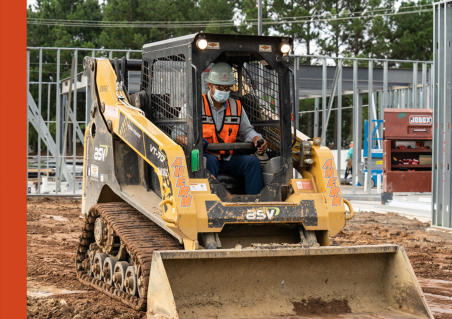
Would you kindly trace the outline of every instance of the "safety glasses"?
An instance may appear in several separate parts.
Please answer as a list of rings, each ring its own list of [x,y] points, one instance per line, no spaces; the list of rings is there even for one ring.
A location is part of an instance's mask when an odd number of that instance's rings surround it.
[[[233,87],[232,85],[215,85],[216,88],[221,91],[231,91]]]

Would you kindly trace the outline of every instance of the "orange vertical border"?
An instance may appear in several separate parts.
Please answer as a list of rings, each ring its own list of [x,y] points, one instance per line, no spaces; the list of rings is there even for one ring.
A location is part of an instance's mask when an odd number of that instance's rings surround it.
[[[0,164],[0,318],[26,318],[26,160],[26,35],[26,0],[8,1],[0,0],[0,7]]]

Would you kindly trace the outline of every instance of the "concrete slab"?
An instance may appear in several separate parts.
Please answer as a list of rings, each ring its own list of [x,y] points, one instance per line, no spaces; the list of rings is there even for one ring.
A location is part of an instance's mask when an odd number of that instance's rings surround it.
[[[413,203],[405,202],[397,202],[397,201],[384,205],[379,202],[373,201],[364,201],[352,200],[351,203],[355,211],[355,213],[372,211],[378,213],[396,213],[409,218],[415,218],[422,222],[431,222],[431,209],[430,205],[420,206],[419,207],[419,203],[411,202]]]

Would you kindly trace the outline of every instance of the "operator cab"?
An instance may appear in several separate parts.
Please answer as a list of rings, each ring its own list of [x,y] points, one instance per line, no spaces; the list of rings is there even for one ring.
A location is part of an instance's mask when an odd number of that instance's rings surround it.
[[[222,200],[233,201],[278,201],[286,198],[288,181],[292,176],[292,166],[293,126],[293,75],[287,54],[291,51],[292,39],[280,37],[263,37],[243,35],[226,35],[198,33],[191,35],[153,43],[144,46],[140,91],[146,101],[143,108],[148,118],[164,132],[181,145],[185,152],[190,178],[209,178],[211,188]],[[235,177],[227,175],[211,176],[205,167],[202,153],[212,148],[252,154],[256,151],[252,144],[237,140],[237,143],[219,144],[209,144],[207,150],[203,148],[202,133],[202,95],[208,92],[206,79],[211,66],[219,62],[225,62],[232,66],[237,81],[230,94],[231,98],[239,99],[253,127],[268,142],[268,150],[260,159],[265,186],[259,195],[244,195],[243,181]],[[183,143],[176,136],[187,136]]]

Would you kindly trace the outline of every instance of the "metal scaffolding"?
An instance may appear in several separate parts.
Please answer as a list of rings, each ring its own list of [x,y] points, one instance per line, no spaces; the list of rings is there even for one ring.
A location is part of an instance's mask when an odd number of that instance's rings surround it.
[[[80,66],[85,55],[114,58],[124,56],[134,59],[141,59],[141,50],[108,50],[98,49],[29,47],[27,51],[28,165],[28,195],[80,195],[83,158],[83,142],[84,130],[89,120],[90,104],[87,83]],[[358,168],[362,167],[363,126],[363,109],[369,108],[368,117],[373,131],[373,120],[382,119],[384,107],[405,108],[409,107],[432,108],[432,62],[422,61],[389,60],[354,58],[335,58],[323,56],[294,56],[296,95],[301,100],[312,101],[312,110],[300,110],[299,114],[300,122],[306,121],[308,114],[313,113],[313,130],[302,132],[309,136],[322,136],[324,143],[332,140],[337,149],[336,164],[340,175],[342,170],[341,149],[344,137],[342,125],[347,116],[351,118],[353,124],[354,156],[353,166]],[[140,86],[140,72],[130,72],[128,83],[131,88]],[[363,169],[353,169],[353,181],[364,182]],[[333,135],[328,128],[330,124],[336,126]],[[368,184],[367,193],[373,192]],[[330,120],[335,113],[335,121]],[[382,137],[382,127],[378,133]],[[353,193],[357,184],[353,183]],[[350,114],[344,110],[353,110]]]
[[[84,129],[88,122],[91,102],[86,83],[86,79],[80,71],[84,56],[89,55],[99,57],[121,57],[125,55],[128,57],[141,58],[141,50],[114,50],[75,48],[27,47],[27,195],[81,195],[81,189],[83,155]]]
[[[448,0],[434,3],[434,79],[435,84],[434,93],[434,113],[433,159],[432,178],[432,225],[443,227],[452,227],[451,199],[452,197],[451,159],[452,151],[452,132],[451,128],[452,116],[452,50],[451,46],[452,40],[452,1]]]
[[[321,136],[323,145],[332,140],[336,149],[336,167],[340,175],[342,168],[341,152],[343,141],[342,128],[343,110],[352,108],[352,140],[354,141],[353,160],[352,192],[356,194],[356,186],[366,184],[364,188],[367,194],[375,193],[371,186],[371,178],[364,179],[363,143],[363,120],[367,119],[369,124],[368,131],[373,133],[376,121],[383,120],[383,109],[388,108],[432,108],[433,102],[433,63],[429,61],[353,58],[338,58],[311,55],[294,57],[298,72],[296,83],[298,96],[302,99],[314,99],[314,110],[300,110],[300,117],[303,122],[303,115],[314,113],[313,120],[313,130],[309,132],[302,132],[310,136]],[[329,120],[333,110],[336,112],[336,129],[330,137],[328,134]],[[383,126],[379,126],[376,133],[378,138],[374,147],[383,148],[378,141],[383,135]],[[369,133],[367,147],[367,154],[372,154],[372,139]],[[372,173],[372,160],[366,162],[366,170]],[[348,105],[343,105],[344,100],[347,96],[352,98],[348,100]],[[367,118],[363,116],[363,111],[367,107]],[[302,65],[306,60],[310,60],[310,65]],[[367,98],[367,104],[362,103]],[[335,100],[337,106],[333,108]]]

